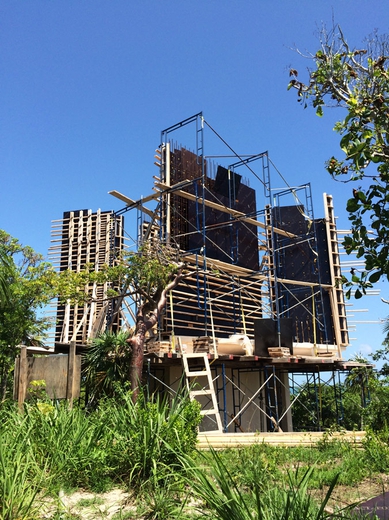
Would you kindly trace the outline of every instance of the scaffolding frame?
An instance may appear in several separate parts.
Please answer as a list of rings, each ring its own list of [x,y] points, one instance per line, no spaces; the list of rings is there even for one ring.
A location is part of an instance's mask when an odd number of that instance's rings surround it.
[[[273,193],[271,187],[270,162],[267,151],[251,155],[245,154],[237,154],[208,123],[201,112],[161,131],[161,144],[156,156],[160,174],[155,183],[156,190],[159,195],[158,203],[149,226],[154,225],[159,219],[160,239],[164,244],[196,233],[201,237],[197,251],[191,251],[192,259],[185,251],[185,257],[196,272],[196,289],[197,311],[191,310],[192,314],[198,316],[199,308],[203,314],[201,326],[205,336],[212,330],[210,312],[210,308],[220,296],[213,296],[209,285],[220,286],[212,276],[212,270],[217,263],[219,270],[221,265],[223,273],[231,271],[231,266],[240,269],[236,262],[238,243],[238,239],[231,240],[230,261],[223,264],[207,255],[210,238],[210,228],[206,221],[206,211],[219,211],[228,215],[228,219],[220,224],[220,228],[229,227],[232,234],[232,225],[241,222],[255,226],[256,230],[264,230],[264,239],[258,238],[258,249],[264,251],[258,272],[244,273],[244,277],[256,278],[258,282],[258,291],[254,296],[251,310],[243,311],[245,304],[241,305],[240,313],[236,312],[236,299],[234,307],[225,319],[234,323],[233,330],[227,330],[230,334],[246,328],[242,315],[253,313],[256,304],[257,317],[269,316],[276,321],[279,333],[279,346],[281,346],[280,333],[280,317],[286,312],[280,310],[279,305],[281,287],[287,284],[296,284],[296,280],[286,280],[275,271],[274,264],[274,251],[275,237],[285,237],[287,241],[296,237],[290,232],[285,232],[274,225],[271,214],[274,206],[272,199],[279,199],[286,193],[296,193],[296,189],[288,187],[284,192]],[[228,174],[236,174],[242,166],[262,184],[267,203],[265,209],[249,214],[235,210],[229,183],[229,204],[211,200],[207,186],[207,170],[210,159],[220,156],[204,154],[204,133],[206,126],[234,153],[222,156],[224,159],[233,158],[228,167]],[[197,173],[189,178],[174,179],[173,167],[171,163],[174,133],[193,124],[195,125],[195,155]],[[177,210],[177,203],[172,210],[172,198],[182,200],[180,208],[186,200],[196,205],[196,222],[192,223],[193,229],[174,235],[171,229],[172,212]],[[322,284],[319,277],[317,283],[305,283],[301,280],[299,286],[304,287],[310,286],[314,295],[315,309],[323,308],[322,298],[323,292],[329,290],[328,284]],[[194,297],[193,291],[185,292],[181,286],[176,289],[175,296],[180,299],[181,304]],[[311,191],[306,196],[310,222],[314,222]],[[242,277],[238,278],[233,274],[229,274],[230,280],[226,285],[232,286],[241,283]],[[317,319],[320,327],[326,331],[327,324],[315,316],[311,316],[314,323]],[[256,173],[252,166],[257,161],[261,161],[262,165],[260,174]],[[142,206],[139,202],[132,201],[126,208]],[[142,202],[157,198],[155,194],[142,200]],[[314,249],[317,239],[313,236],[311,249]],[[181,214],[178,218],[182,223],[185,219],[185,215]],[[143,217],[151,212],[142,208]],[[228,296],[234,299],[235,292],[233,289]],[[243,286],[237,291],[247,293]],[[264,222],[258,221],[258,216],[263,218]],[[195,326],[195,335],[200,331]],[[254,331],[251,325],[250,335]],[[295,305],[302,305],[297,300]],[[315,324],[311,329],[317,329]],[[304,186],[297,189],[308,188]]]

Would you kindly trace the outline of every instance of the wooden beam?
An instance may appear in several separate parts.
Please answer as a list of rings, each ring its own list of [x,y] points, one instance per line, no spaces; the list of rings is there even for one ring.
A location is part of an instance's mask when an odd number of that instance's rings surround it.
[[[75,341],[71,341],[70,344],[68,356],[68,360],[67,383],[67,389],[66,396],[69,402],[69,408],[73,407],[74,392],[75,372],[76,349],[76,345]]]
[[[136,201],[130,198],[115,190],[107,192],[111,195],[117,198],[123,202],[125,202],[126,206],[138,207],[145,213],[149,216],[153,218],[155,217],[154,212],[143,206],[143,203],[155,199],[159,198],[160,194],[154,194],[147,197],[143,199]]]
[[[268,275],[235,265],[226,263],[222,261],[207,257],[208,276],[212,276],[212,268],[223,270],[225,273],[230,274],[249,277],[249,279],[253,279],[263,281],[267,281],[269,277]],[[284,284],[312,287],[321,287],[325,289],[331,289],[333,286],[329,284],[320,284],[316,282],[310,282],[299,280],[284,279],[278,277],[277,282]],[[195,266],[196,264],[196,256],[191,254],[184,257],[184,259],[190,259]],[[201,256],[199,256],[197,261],[199,265],[203,265],[203,260]],[[270,275],[270,281],[275,281],[274,277]]]
[[[19,411],[22,412],[23,410],[23,404],[25,400],[27,387],[27,346],[21,346],[20,351],[19,362],[18,379],[18,403]]]
[[[191,194],[180,189],[175,189],[174,185],[170,187],[165,184],[156,182],[156,186],[162,190],[165,191],[165,190],[174,191],[174,195],[175,194],[192,201],[196,201],[200,204],[204,204],[206,206],[231,215],[238,221],[242,221],[257,227],[261,228],[266,229],[265,224],[255,219],[245,216],[245,213],[235,210],[214,202],[210,201],[206,199],[204,200],[200,197],[196,197],[195,195]],[[293,234],[275,227],[272,230],[276,233],[285,236],[289,238],[299,238]]]

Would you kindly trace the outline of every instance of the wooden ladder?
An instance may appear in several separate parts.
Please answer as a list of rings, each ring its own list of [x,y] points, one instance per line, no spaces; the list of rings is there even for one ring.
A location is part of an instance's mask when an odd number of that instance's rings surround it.
[[[340,359],[342,356],[340,346],[347,346],[349,343],[349,338],[344,295],[342,284],[342,276],[338,243],[338,238],[334,213],[333,201],[332,196],[324,193],[326,229],[327,235],[328,252],[329,260],[329,267],[332,287],[329,293],[335,333],[335,337],[338,348],[338,352]]]
[[[207,431],[201,433],[207,433],[216,431],[222,433],[223,431],[216,395],[214,388],[210,366],[207,353],[183,353],[182,356],[188,391],[191,400],[198,400],[202,406],[201,413],[202,416],[215,416],[216,429]],[[204,404],[198,399],[205,396],[207,399],[207,404],[211,403],[211,407],[204,407]],[[196,378],[196,388],[199,384],[202,389],[194,389],[192,378]],[[195,365],[190,365],[189,360],[194,359],[200,361]]]

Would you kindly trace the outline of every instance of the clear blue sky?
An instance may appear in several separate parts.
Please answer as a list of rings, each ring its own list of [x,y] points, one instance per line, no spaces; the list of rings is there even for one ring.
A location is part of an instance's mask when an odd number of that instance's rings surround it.
[[[389,6],[386,0],[339,0],[333,3],[320,0],[289,1],[237,0],[54,0],[0,0],[0,7],[0,148],[0,227],[46,256],[49,247],[51,220],[61,218],[63,211],[77,209],[119,209],[123,206],[106,192],[115,189],[135,198],[152,193],[154,150],[159,144],[161,130],[201,111],[207,120],[235,150],[241,153],[257,153],[268,150],[271,159],[291,186],[311,182],[315,204],[315,217],[323,216],[322,192],[333,194],[339,228],[348,228],[344,207],[351,187],[334,183],[324,169],[324,161],[339,150],[339,138],[332,132],[333,122],[342,115],[332,109],[321,120],[310,110],[303,110],[296,101],[295,93],[286,90],[290,65],[302,71],[308,65],[291,48],[316,52],[318,29],[323,21],[330,27],[333,18],[342,28],[351,45],[357,45],[376,28],[382,33],[388,32]],[[349,353],[360,351],[367,353],[379,347],[383,338],[381,324],[358,325]],[[371,312],[357,316],[365,320],[376,320],[389,314],[389,308],[375,298],[362,299],[355,308],[369,308]],[[382,286],[382,296],[389,298],[387,285]]]

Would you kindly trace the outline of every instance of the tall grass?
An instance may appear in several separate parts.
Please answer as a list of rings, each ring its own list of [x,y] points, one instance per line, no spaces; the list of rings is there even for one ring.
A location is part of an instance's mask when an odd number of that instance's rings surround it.
[[[10,486],[12,460],[16,461],[16,472],[13,476],[15,482],[23,481],[28,482],[31,474],[38,474],[37,468],[50,476],[50,492],[56,494],[61,489],[69,490],[80,487],[98,492],[103,491],[116,484],[139,487],[151,476],[159,475],[161,482],[166,474],[179,469],[178,455],[185,453],[191,453],[195,447],[200,414],[197,403],[191,403],[187,397],[178,397],[169,401],[156,397],[149,400],[141,399],[134,405],[128,392],[115,399],[108,399],[90,413],[78,408],[69,409],[66,403],[54,406],[35,403],[26,405],[23,417],[14,406],[0,408],[0,442],[5,451],[0,454],[0,462],[3,468],[0,477],[0,485]],[[37,489],[41,489],[41,481],[35,481]],[[29,470],[33,464],[37,467],[33,472]],[[31,490],[35,489],[30,480]]]
[[[183,462],[187,469],[188,481],[195,498],[200,501],[199,512],[202,516],[220,520],[322,520],[331,518],[352,518],[351,506],[335,512],[326,510],[334,488],[337,482],[337,477],[334,478],[324,498],[318,503],[309,492],[310,482],[314,469],[310,467],[302,471],[297,469],[294,473],[288,473],[288,485],[275,485],[269,482],[267,486],[264,485],[260,474],[253,475],[252,485],[248,488],[240,486],[233,477],[229,469],[224,463],[220,455],[216,451],[210,450],[211,457],[202,457],[203,465],[198,465],[192,458],[184,457]]]
[[[116,485],[127,488],[136,494],[140,517],[159,520],[183,517],[188,518],[191,508],[188,504],[195,504],[200,515],[221,520],[274,519],[296,520],[334,518],[336,514],[326,512],[334,483],[355,484],[374,471],[388,471],[389,451],[386,437],[368,436],[363,449],[356,449],[348,443],[326,439],[314,448],[284,448],[258,444],[242,449],[200,453],[195,450],[200,411],[197,405],[186,398],[163,399],[156,396],[150,399],[142,398],[134,405],[129,394],[124,392],[119,397],[102,401],[97,409],[89,412],[76,408],[70,409],[65,405],[38,403],[26,405],[23,416],[15,405],[0,406],[0,520],[39,518],[36,508],[47,493],[57,497],[60,489],[82,488],[100,492]],[[329,485],[329,491],[320,504],[316,502],[310,491]],[[344,518],[351,518],[347,510],[336,513]]]
[[[33,518],[37,510],[36,497],[41,490],[44,476],[44,469],[37,464],[29,437],[31,430],[25,426],[26,421],[11,413],[3,414],[0,433],[0,520],[5,520]]]
[[[165,479],[166,467],[170,472],[175,468],[180,469],[179,455],[184,453],[189,454],[194,450],[197,438],[197,428],[201,419],[199,405],[195,402],[190,402],[188,398],[176,397],[168,402],[166,397],[162,399],[158,396],[148,402],[142,396],[134,406],[130,394],[124,394],[118,406],[113,406],[108,400],[100,409],[100,419],[105,425],[107,432],[105,449],[108,454],[108,460],[116,479],[128,479],[133,486],[137,486],[149,478],[155,471],[155,464],[159,467],[160,479]]]
[[[69,409],[67,405],[57,405],[46,413],[42,413],[39,408],[32,406],[26,410],[26,417],[30,426],[30,441],[33,445],[36,457],[42,465],[44,461],[53,479],[53,489],[83,487],[100,491],[104,490],[108,482],[106,476],[107,471],[106,462],[106,456],[99,445],[104,437],[104,424],[93,415],[87,415],[79,408]]]

